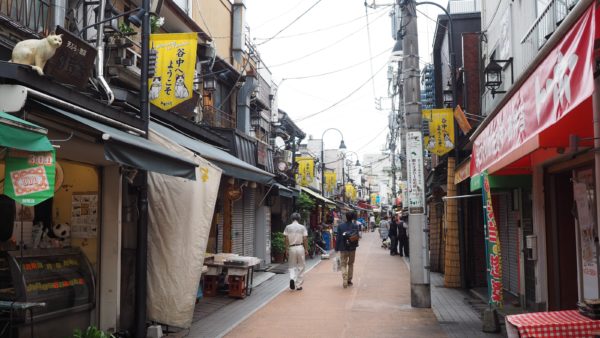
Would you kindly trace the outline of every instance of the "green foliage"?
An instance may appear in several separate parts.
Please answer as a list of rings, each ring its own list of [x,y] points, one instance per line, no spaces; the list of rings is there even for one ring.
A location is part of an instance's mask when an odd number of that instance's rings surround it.
[[[273,253],[284,253],[286,249],[285,244],[285,237],[283,233],[284,232],[273,232],[271,236],[271,248]]]
[[[302,192],[301,192],[296,200],[295,207],[302,212],[312,210],[316,204],[315,201],[306,194]]]
[[[84,331],[82,331],[78,329],[73,333],[72,338],[114,338],[113,334],[106,333],[101,330],[100,330],[94,326],[90,326]]]
[[[130,25],[123,21],[124,22],[120,22],[118,26],[120,32],[128,35],[137,33],[135,31]]]

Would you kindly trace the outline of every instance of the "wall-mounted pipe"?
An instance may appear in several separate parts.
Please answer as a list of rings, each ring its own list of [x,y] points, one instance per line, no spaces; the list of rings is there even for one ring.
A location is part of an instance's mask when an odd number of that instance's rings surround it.
[[[96,61],[96,77],[102,87],[106,93],[108,101],[108,105],[111,105],[114,100],[114,96],[113,92],[104,77],[104,43],[103,38],[104,18],[104,14],[106,6],[106,0],[100,0],[99,5],[98,18],[98,22],[102,22],[97,26],[96,39],[96,46],[98,54]]]

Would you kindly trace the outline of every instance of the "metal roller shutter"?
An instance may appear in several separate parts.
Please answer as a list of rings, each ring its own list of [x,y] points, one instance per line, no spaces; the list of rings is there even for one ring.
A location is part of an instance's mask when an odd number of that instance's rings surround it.
[[[519,289],[518,284],[519,278],[518,255],[518,229],[516,220],[514,214],[509,212],[510,205],[510,198],[508,194],[501,194],[494,196],[493,200],[497,223],[500,233],[501,256],[502,266],[502,280],[504,289],[514,294],[519,294]]]
[[[217,225],[217,252],[222,254],[223,250],[223,216],[221,212],[220,212],[218,213],[217,214],[217,221],[216,219]]]
[[[232,253],[243,255],[243,232],[244,218],[243,197],[238,200],[233,202],[232,215]]]
[[[244,220],[243,237],[243,256],[255,256],[255,252],[254,247],[255,243],[256,213],[256,208],[255,204],[256,198],[256,189],[248,189],[244,191],[243,216]]]

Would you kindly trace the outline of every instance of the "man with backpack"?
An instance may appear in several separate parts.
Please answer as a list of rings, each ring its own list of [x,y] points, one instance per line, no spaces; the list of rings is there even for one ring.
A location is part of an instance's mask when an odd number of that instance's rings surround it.
[[[351,211],[346,214],[346,223],[339,225],[336,234],[336,244],[335,248],[336,252],[339,252],[341,263],[341,268],[343,279],[343,287],[346,288],[353,285],[352,281],[353,275],[353,266],[355,259],[355,254],[358,243],[360,237],[359,233],[360,231],[359,227],[355,222],[357,216],[354,211]]]

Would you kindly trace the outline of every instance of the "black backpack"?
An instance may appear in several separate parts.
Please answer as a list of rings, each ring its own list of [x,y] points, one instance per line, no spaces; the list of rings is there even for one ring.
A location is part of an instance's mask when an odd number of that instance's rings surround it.
[[[353,226],[351,230],[346,231],[342,234],[344,242],[344,245],[346,249],[354,249],[359,246],[359,240],[360,236],[357,229]]]

